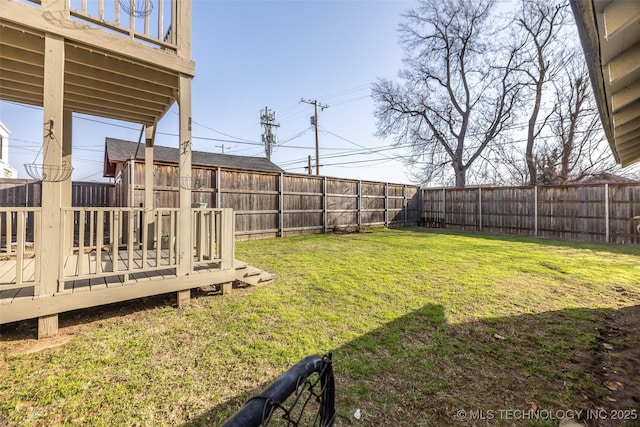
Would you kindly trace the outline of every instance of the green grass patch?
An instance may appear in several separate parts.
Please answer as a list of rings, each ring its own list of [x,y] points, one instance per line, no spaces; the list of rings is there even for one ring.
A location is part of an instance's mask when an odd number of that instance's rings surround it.
[[[167,296],[60,315],[61,334],[73,337],[65,346],[27,354],[20,349],[33,344],[33,321],[3,327],[0,369],[0,423],[22,426],[41,425],[218,425],[238,410],[246,400],[303,357],[333,351],[337,386],[337,425],[355,425],[354,411],[360,408],[366,425],[467,425],[456,418],[456,410],[528,409],[534,405],[544,410],[588,408],[589,398],[603,392],[591,369],[604,317],[618,310],[636,309],[640,303],[640,247],[582,244],[520,237],[468,234],[438,230],[410,229],[347,234],[315,235],[237,243],[236,258],[277,274],[277,280],[269,286],[236,290],[224,296],[195,292],[190,307],[175,310]],[[511,420],[493,420],[491,425],[511,425]]]

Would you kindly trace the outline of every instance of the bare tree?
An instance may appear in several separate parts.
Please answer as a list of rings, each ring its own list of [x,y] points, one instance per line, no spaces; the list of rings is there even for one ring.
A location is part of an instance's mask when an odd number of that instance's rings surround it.
[[[400,42],[405,54],[405,68],[399,73],[403,84],[383,79],[374,84],[372,94],[375,102],[379,136],[394,136],[398,144],[412,143],[412,151],[406,162],[420,167],[424,182],[450,164],[453,169],[456,186],[465,186],[467,171],[510,122],[516,103],[519,86],[512,77],[516,64],[516,49],[500,50],[495,41],[499,37],[491,15],[495,0],[422,0],[418,7],[407,12],[404,16],[406,20],[400,27]]]
[[[568,18],[568,3],[564,1],[538,1],[522,0],[519,14],[515,20],[524,37],[522,44],[525,48],[520,50],[523,60],[523,66],[518,71],[524,75],[524,83],[531,91],[533,100],[528,118],[527,129],[527,138],[525,154],[529,183],[534,186],[538,175],[534,149],[535,142],[545,127],[550,116],[554,113],[553,109],[546,111],[540,124],[538,121],[543,103],[544,89],[552,82],[563,63],[556,59],[563,53],[558,51],[561,47],[559,41],[559,36]]]
[[[535,158],[538,169],[537,182],[545,184],[560,184],[578,181],[586,177],[620,171],[609,151],[591,89],[588,72],[582,56],[574,53],[574,55],[569,54],[564,66],[564,72],[555,82],[555,106],[551,119],[551,134],[539,148]]]

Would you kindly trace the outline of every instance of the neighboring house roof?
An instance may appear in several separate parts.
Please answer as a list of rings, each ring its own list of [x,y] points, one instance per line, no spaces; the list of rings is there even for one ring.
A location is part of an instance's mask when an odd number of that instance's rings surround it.
[[[221,154],[196,151],[192,151],[192,166],[219,167],[235,169],[276,172],[283,172],[283,170],[266,158]],[[144,142],[140,144],[140,148],[138,150],[138,143],[111,138],[106,138],[105,145],[104,177],[115,177],[116,163],[122,163],[130,159],[135,155],[137,160],[144,160],[145,156],[145,147]],[[178,165],[179,159],[179,152],[178,148],[174,148],[154,145],[153,150],[154,162],[158,162]]]
[[[616,161],[624,167],[640,161],[640,24],[640,2],[625,0],[570,0],[588,67],[603,126]]]
[[[606,172],[582,178],[576,182],[582,184],[622,184],[633,183],[635,184],[640,183],[640,181],[622,176]]]

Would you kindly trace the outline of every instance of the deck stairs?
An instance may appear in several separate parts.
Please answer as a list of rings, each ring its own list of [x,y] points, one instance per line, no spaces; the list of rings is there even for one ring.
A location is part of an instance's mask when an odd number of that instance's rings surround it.
[[[234,265],[236,272],[236,280],[252,286],[262,286],[272,283],[276,276],[274,273],[270,273],[249,265],[245,262],[234,260]]]

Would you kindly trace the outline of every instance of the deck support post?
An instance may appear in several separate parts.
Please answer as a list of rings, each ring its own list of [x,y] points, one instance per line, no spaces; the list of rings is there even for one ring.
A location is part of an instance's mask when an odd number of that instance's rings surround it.
[[[59,36],[47,33],[45,37],[43,109],[43,164],[48,165],[53,168],[63,168],[63,147],[65,139],[65,135],[63,131],[65,123],[65,115],[63,110],[64,100],[64,62],[65,58],[64,39]],[[62,261],[65,255],[62,216],[63,196],[63,183],[43,180],[42,185],[41,212],[41,231],[42,243],[38,249],[40,259],[48,261],[42,263],[40,273],[41,283],[39,296],[52,296],[64,286],[64,282],[60,280],[62,275]],[[40,318],[38,324],[38,338],[57,334],[57,314]],[[67,114],[67,122],[71,117]]]
[[[192,272],[193,268],[192,213],[191,207],[192,199],[191,187],[192,167],[192,153],[191,128],[192,120],[191,77],[181,74],[179,78],[179,91],[178,95],[179,113],[179,179],[181,184],[179,188],[179,220],[177,233],[178,241],[178,261],[177,276],[185,276]]]
[[[62,154],[63,164],[72,165],[72,110],[63,110],[63,147]],[[64,255],[70,255],[73,253],[74,239],[74,234],[73,230],[74,224],[74,220],[73,215],[69,215],[65,223],[65,233],[64,237],[67,250]],[[61,206],[67,208],[72,207],[72,181],[69,179],[63,183],[61,190]],[[79,218],[81,222],[86,218]]]
[[[232,288],[233,282],[232,282],[221,283],[220,287],[222,295],[230,294],[232,292]]]
[[[178,308],[183,308],[188,305],[189,305],[190,301],[191,291],[190,289],[185,289],[187,290],[183,290],[177,291],[177,304]]]
[[[50,337],[57,335],[58,331],[58,314],[54,314],[52,315],[42,316],[38,318],[38,326],[37,331],[38,335],[38,339]]]
[[[143,217],[146,224],[141,224],[141,227],[145,227],[147,231],[146,235],[147,237],[146,245],[148,248],[152,248],[156,233],[155,232],[155,217],[151,213],[154,208],[154,197],[153,193],[154,179],[154,160],[153,151],[156,128],[155,126],[148,126],[145,130],[145,152],[144,175],[144,208],[146,213]],[[161,242],[157,242],[158,248]]]
[[[221,215],[221,232],[220,241],[221,255],[220,253],[221,261],[221,269],[225,270],[234,268],[235,240],[235,212],[230,208],[223,208]]]

